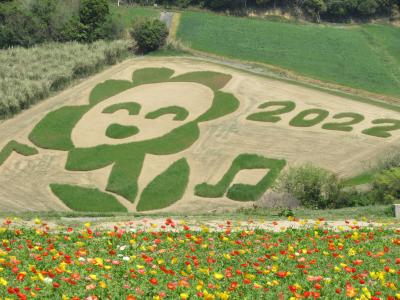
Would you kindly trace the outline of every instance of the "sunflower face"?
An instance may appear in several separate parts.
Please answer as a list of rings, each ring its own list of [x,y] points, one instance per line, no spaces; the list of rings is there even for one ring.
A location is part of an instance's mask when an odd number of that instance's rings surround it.
[[[231,79],[230,75],[208,71],[192,72],[174,76],[174,70],[163,68],[147,68],[134,71],[132,81],[120,80],[108,80],[97,85],[92,91],[86,105],[61,107],[45,116],[35,127],[28,138],[39,148],[68,151],[65,170],[82,172],[98,170],[110,166],[111,170],[104,191],[78,186],[71,186],[54,182],[50,186],[54,194],[72,209],[79,209],[82,198],[90,198],[96,193],[95,199],[103,199],[108,203],[113,202],[115,207],[121,206],[117,199],[110,200],[110,196],[118,195],[132,203],[128,209],[142,211],[166,208],[183,198],[189,183],[191,169],[188,162],[184,156],[166,167],[161,168],[156,176],[144,186],[139,186],[139,179],[145,168],[144,160],[147,155],[168,155],[180,153],[192,146],[201,135],[200,124],[221,118],[235,112],[241,104],[234,95],[221,90]],[[137,208],[131,206],[138,200]]]
[[[88,148],[100,145],[111,145],[145,141],[161,137],[168,134],[173,130],[186,124],[194,121],[210,109],[213,103],[214,93],[208,86],[191,82],[165,82],[137,86],[109,98],[95,105],[86,113],[82,117],[73,129],[71,136],[75,148]]]

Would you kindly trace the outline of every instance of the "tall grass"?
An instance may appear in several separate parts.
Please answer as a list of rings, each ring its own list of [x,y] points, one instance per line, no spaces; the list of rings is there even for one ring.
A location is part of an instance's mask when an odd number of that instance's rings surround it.
[[[90,44],[80,44],[75,42],[62,44],[56,43],[52,43],[38,46],[31,48],[24,48],[18,47],[0,51],[0,119],[11,116],[39,101],[49,96],[52,92],[60,90],[69,85],[73,80],[94,74],[107,65],[113,65],[128,55],[129,42],[120,40],[111,42],[101,41]]]

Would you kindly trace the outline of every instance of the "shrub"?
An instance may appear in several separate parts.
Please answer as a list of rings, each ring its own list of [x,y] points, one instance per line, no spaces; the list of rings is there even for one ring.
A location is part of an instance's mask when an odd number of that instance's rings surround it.
[[[388,170],[394,168],[400,167],[400,149],[392,149],[394,150],[389,153],[388,153],[385,155],[380,159],[379,160],[376,166],[376,169],[381,170]]]
[[[3,48],[9,47],[14,45],[25,46],[25,47],[34,45],[34,44],[45,41],[45,33],[46,29],[44,24],[28,10],[23,8],[22,6],[12,2],[9,4],[4,4],[0,6],[0,47]]]
[[[168,35],[168,31],[167,27],[165,23],[155,19],[153,20],[147,20],[139,23],[135,25],[131,33],[132,38],[136,41],[139,51],[145,53],[157,50],[159,48],[165,44]]]
[[[340,195],[341,197],[342,184],[336,175],[328,171],[310,164],[307,164],[302,166],[289,168],[286,172],[284,172],[278,180],[275,186],[275,189],[280,192],[286,192],[291,194],[300,201],[301,205],[308,208],[324,209],[338,206],[338,202],[341,200]]]
[[[325,2],[322,0],[305,0],[304,2],[304,6],[305,10],[313,15],[318,23],[320,22],[320,14],[321,12],[325,12],[327,8]]]
[[[379,173],[375,178],[373,182],[373,190],[376,194],[376,202],[378,203],[389,204],[394,202],[400,198],[400,167],[394,168],[389,170],[385,170]]]
[[[55,91],[60,90],[67,86],[70,82],[71,81],[71,77],[67,75],[63,74],[59,74],[61,75],[55,76],[50,88],[51,91]]]
[[[366,16],[370,16],[375,14],[379,6],[377,2],[374,0],[363,0],[361,1],[360,1],[358,6],[357,9],[360,14]]]

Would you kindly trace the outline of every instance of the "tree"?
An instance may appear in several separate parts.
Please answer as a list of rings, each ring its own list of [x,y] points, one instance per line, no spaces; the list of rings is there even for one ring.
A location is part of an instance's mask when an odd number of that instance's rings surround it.
[[[31,11],[32,14],[38,18],[46,29],[46,36],[48,40],[52,39],[53,36],[55,36],[55,32],[56,30],[55,26],[54,21],[57,21],[54,17],[57,7],[59,3],[58,1],[50,0],[41,0],[39,1],[37,0],[32,2]]]
[[[153,20],[147,20],[143,22],[136,24],[131,32],[131,35],[137,43],[139,51],[145,53],[150,52],[156,50],[165,44],[166,39],[168,36],[168,31],[167,27],[165,23],[159,20],[155,19]]]
[[[305,0],[303,5],[304,5],[305,10],[310,13],[313,14],[316,19],[317,22],[319,23],[321,19],[320,17],[320,13],[323,12],[325,12],[327,8],[325,2],[322,0]]]
[[[16,45],[28,47],[46,40],[45,27],[42,22],[27,9],[16,3],[10,2],[11,3],[1,4],[0,8],[0,48],[4,48]]]
[[[107,0],[82,0],[79,11],[79,15],[80,21],[86,28],[87,32],[87,36],[86,41],[90,42],[98,39],[98,34],[97,29],[101,27],[105,23],[110,12],[109,9],[109,5]]]
[[[360,14],[366,16],[370,16],[376,13],[376,11],[378,7],[378,3],[374,0],[360,0],[357,9]]]
[[[329,0],[327,3],[327,14],[328,14],[336,19],[336,18],[343,19],[341,18],[346,18],[350,16],[357,6],[358,4],[357,0]]]
[[[334,208],[341,205],[341,192],[343,187],[342,184],[336,175],[328,171],[310,164],[290,168],[280,176],[275,184],[275,190],[282,193],[289,193],[299,200],[303,207],[323,209],[330,207]]]

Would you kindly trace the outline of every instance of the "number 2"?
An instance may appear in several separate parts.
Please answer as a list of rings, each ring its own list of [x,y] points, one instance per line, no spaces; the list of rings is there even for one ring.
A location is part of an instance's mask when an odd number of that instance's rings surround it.
[[[276,106],[281,107],[274,110],[255,113],[248,116],[247,119],[249,120],[263,122],[268,122],[275,123],[280,121],[281,119],[282,118],[277,115],[288,113],[294,110],[296,106],[295,102],[289,101],[270,101],[272,102],[267,102],[262,104],[257,108],[262,109],[264,109],[269,107]]]
[[[359,123],[363,121],[365,118],[363,115],[355,113],[346,112],[344,113],[340,113],[333,116],[334,119],[339,119],[348,118],[352,119],[350,121],[331,123],[327,123],[322,126],[323,129],[330,130],[344,131],[349,132],[353,130],[353,127],[349,125],[354,125]]]
[[[399,130],[400,128],[400,121],[395,119],[378,119],[371,122],[374,124],[391,124],[393,125],[380,126],[376,126],[362,131],[362,133],[367,135],[384,138],[387,138],[393,136],[388,132],[390,131]]]

